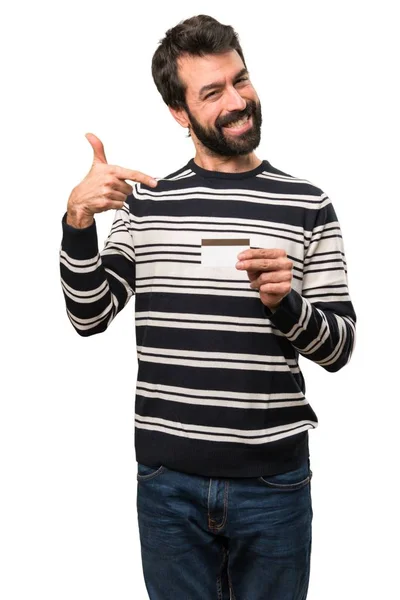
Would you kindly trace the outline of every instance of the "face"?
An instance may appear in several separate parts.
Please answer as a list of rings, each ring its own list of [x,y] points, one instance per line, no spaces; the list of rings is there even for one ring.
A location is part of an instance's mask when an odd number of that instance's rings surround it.
[[[239,55],[235,50],[219,55],[208,55],[204,57],[185,57],[178,60],[179,76],[186,85],[186,111],[179,111],[179,119],[175,111],[171,111],[180,123],[185,127],[189,126],[192,133],[211,154],[223,156],[240,156],[251,152],[260,144],[262,116],[259,99],[250,81],[248,73]]]

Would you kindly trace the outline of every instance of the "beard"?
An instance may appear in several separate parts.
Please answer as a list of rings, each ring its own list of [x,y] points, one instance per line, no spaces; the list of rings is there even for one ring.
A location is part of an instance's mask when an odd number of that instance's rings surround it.
[[[215,128],[211,129],[203,127],[200,123],[191,113],[186,105],[186,109],[189,119],[191,128],[198,139],[213,155],[224,156],[238,156],[245,155],[253,151],[260,143],[262,118],[261,109],[261,105],[253,100],[248,100],[246,107],[243,111],[234,111],[218,119],[215,124]],[[253,123],[251,129],[240,135],[233,136],[225,135],[222,128],[225,126],[247,116],[252,117]]]

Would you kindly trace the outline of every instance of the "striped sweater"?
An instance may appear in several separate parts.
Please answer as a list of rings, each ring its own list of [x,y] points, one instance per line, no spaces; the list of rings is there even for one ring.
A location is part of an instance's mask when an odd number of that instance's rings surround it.
[[[308,456],[308,430],[317,427],[317,418],[305,395],[305,383],[299,365],[299,354],[317,363],[330,372],[337,371],[349,361],[354,346],[356,317],[348,292],[346,263],[340,227],[331,201],[321,189],[302,179],[285,174],[264,160],[256,169],[242,173],[223,173],[202,169],[191,159],[186,166],[159,181],[155,189],[136,183],[123,208],[117,212],[103,251],[99,252],[95,223],[82,230],[69,226],[64,215],[60,257],[61,279],[68,317],[80,336],[102,333],[134,294],[138,367],[135,404],[135,449],[137,462],[205,476],[228,477],[255,477],[293,469]],[[274,313],[260,301],[259,292],[250,288],[247,272],[231,267],[207,267],[201,261],[201,240],[207,238],[249,238],[251,248],[283,248],[293,263],[293,287]]]

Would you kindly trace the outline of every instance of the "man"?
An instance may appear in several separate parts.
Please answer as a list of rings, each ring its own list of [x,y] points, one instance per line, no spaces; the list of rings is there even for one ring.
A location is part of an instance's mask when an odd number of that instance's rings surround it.
[[[348,292],[345,259],[340,228],[332,204],[324,192],[307,181],[290,176],[257,157],[254,151],[259,144],[262,118],[259,98],[251,83],[240,43],[233,29],[203,15],[186,20],[168,31],[154,54],[152,68],[154,80],[174,118],[190,132],[196,156],[174,173],[157,181],[142,173],[107,164],[102,142],[92,134],[86,134],[95,154],[89,175],[72,191],[63,223],[61,274],[68,315],[77,332],[84,336],[103,332],[135,292],[138,369],[135,411],[135,443],[138,472],[137,506],[144,576],[151,600],[205,600],[217,598],[244,600],[305,600],[309,581],[312,516],[308,443],[308,430],[317,426],[317,419],[305,396],[305,385],[298,363],[299,353],[333,373],[347,364],[353,350],[356,318]],[[103,251],[99,255],[94,214],[116,208],[115,220]]]

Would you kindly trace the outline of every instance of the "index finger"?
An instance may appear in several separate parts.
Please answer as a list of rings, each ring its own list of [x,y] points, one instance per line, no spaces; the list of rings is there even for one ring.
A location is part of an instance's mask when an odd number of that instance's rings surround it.
[[[141,172],[128,169],[117,166],[113,166],[113,174],[119,179],[126,180],[130,180],[136,182],[142,183],[149,186],[153,187],[157,186],[158,182],[153,178]]]
[[[256,249],[249,249],[242,252],[238,255],[238,260],[247,260],[260,258],[271,259],[279,258],[283,256],[286,256],[286,252],[284,250],[275,248],[260,248]]]

